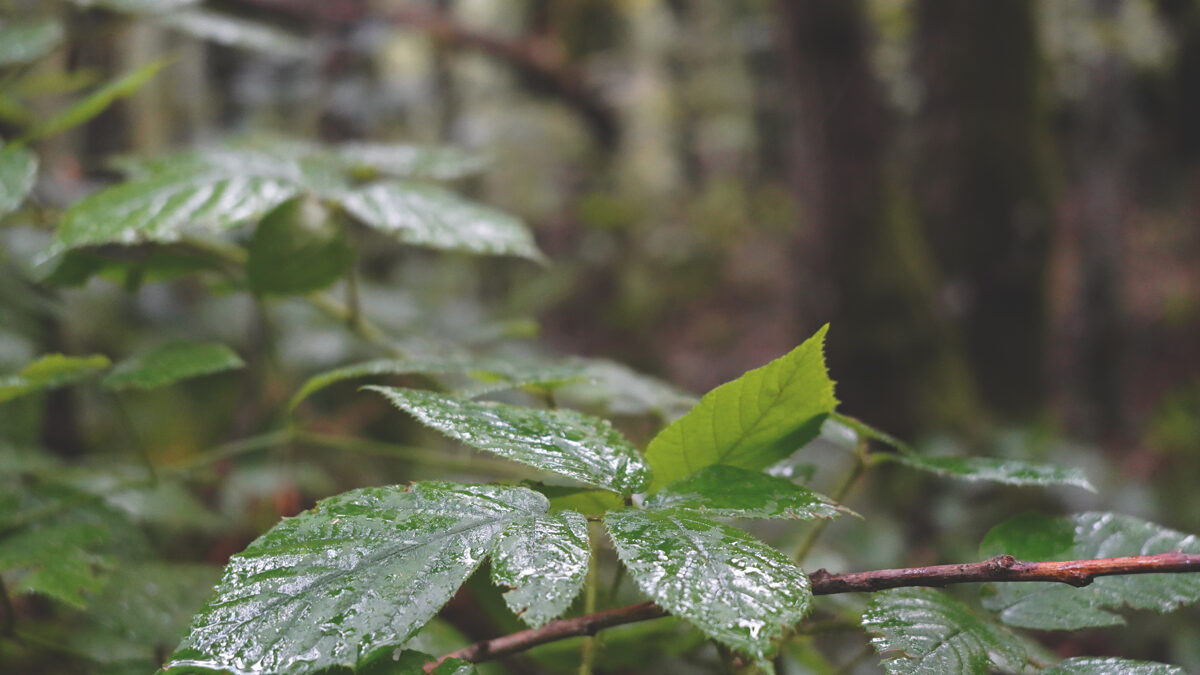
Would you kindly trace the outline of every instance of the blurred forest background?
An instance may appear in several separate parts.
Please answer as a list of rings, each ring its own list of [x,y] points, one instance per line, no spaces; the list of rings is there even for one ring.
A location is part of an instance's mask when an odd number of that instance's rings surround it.
[[[162,15],[113,11],[153,3],[4,0],[4,18],[54,17],[68,27],[65,42],[0,107],[0,137],[57,108],[72,91],[168,55],[176,59],[162,75],[79,130],[41,142],[37,203],[0,232],[0,372],[11,372],[44,351],[126,353],[165,336],[210,336],[234,345],[251,370],[126,403],[141,441],[166,462],[262,428],[307,374],[371,354],[351,336],[286,301],[264,315],[245,295],[223,293],[192,278],[124,286],[97,279],[73,289],[44,286],[33,264],[59,208],[116,177],[108,160],[257,133],[325,141],[380,140],[460,146],[488,159],[484,171],[460,184],[463,191],[530,222],[550,266],[363,245],[360,262],[366,313],[396,332],[473,346],[533,337],[555,352],[610,358],[699,393],[786,352],[828,321],[828,361],[844,411],[934,451],[980,452],[1082,466],[1101,495],[1044,496],[1010,488],[949,486],[891,468],[881,470],[849,505],[877,499],[882,515],[832,528],[842,538],[817,560],[833,569],[972,559],[981,533],[1014,509],[1110,506],[1189,532],[1200,529],[1200,205],[1200,3],[1195,0],[867,0],[216,0],[203,4],[211,23],[186,26],[172,11],[187,1],[157,2]],[[218,563],[279,517],[375,472],[374,464],[311,472],[297,459],[286,476],[245,467],[227,510],[258,502],[264,514],[246,531],[217,537],[199,556]],[[1200,669],[1200,622],[1194,613],[1063,639]],[[78,456],[82,437],[119,446],[124,430],[97,405],[60,390],[44,402],[47,418],[28,434],[67,458]],[[382,402],[327,398],[323,426],[356,433],[386,414]],[[4,425],[24,415],[9,403]]]

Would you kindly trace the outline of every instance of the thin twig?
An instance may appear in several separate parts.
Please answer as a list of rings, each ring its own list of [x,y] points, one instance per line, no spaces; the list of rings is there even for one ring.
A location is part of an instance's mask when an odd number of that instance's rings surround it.
[[[871,592],[900,587],[927,586],[940,587],[952,584],[986,582],[1056,582],[1082,588],[1101,576],[1161,573],[1200,573],[1200,556],[1173,551],[1154,555],[1052,562],[1022,562],[1009,555],[997,556],[981,562],[834,574],[821,569],[809,575],[813,595],[828,595],[855,592]],[[523,651],[539,645],[572,637],[589,636],[605,628],[663,617],[669,613],[651,602],[644,602],[572,618],[555,620],[542,627],[479,642],[446,655],[426,665],[427,673],[449,657],[476,663]]]
[[[836,502],[841,503],[849,492],[863,475],[868,464],[868,438],[861,437],[855,448],[851,467],[841,481],[830,493],[830,497]],[[817,541],[832,519],[820,519],[815,522],[808,531],[793,555],[793,560],[798,564],[804,560],[814,547]]]

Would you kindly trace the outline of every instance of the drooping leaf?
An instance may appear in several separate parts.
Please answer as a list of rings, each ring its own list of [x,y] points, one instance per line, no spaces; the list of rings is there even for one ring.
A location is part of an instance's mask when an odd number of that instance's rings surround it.
[[[1109,657],[1073,657],[1042,671],[1042,675],[1184,675],[1184,669],[1161,663]]]
[[[7,23],[0,28],[0,67],[16,63],[24,63],[35,60],[54,49],[63,40],[64,32],[61,22],[47,18],[33,21]]]
[[[265,295],[301,295],[325,289],[343,276],[353,263],[353,253],[341,229],[330,213],[314,199],[296,198],[282,204],[264,216],[257,227],[248,247],[249,258],[246,265],[247,281],[252,291]]]
[[[644,507],[654,510],[678,508],[719,517],[742,518],[788,518],[797,519],[832,518],[848,512],[827,497],[783,478],[769,475],[762,472],[722,465],[711,465],[668,485],[647,498]]]
[[[722,464],[750,469],[762,469],[788,456],[818,435],[822,422],[837,404],[825,367],[822,349],[827,326],[790,353],[707,393],[696,407],[667,427],[652,440],[647,449],[647,459],[654,471],[652,491],[708,465]]]
[[[492,580],[498,585],[513,588],[503,595],[509,608],[531,626],[537,628],[562,614],[578,594],[586,577],[590,552],[587,521],[581,514],[568,511],[554,513],[512,523],[504,532],[493,553],[492,564]]]
[[[0,148],[0,218],[16,210],[22,203],[35,184],[38,163],[36,155],[21,146],[7,145]],[[0,35],[0,45],[4,37]]]
[[[1124,619],[1111,611],[1124,607],[1169,612],[1200,600],[1200,577],[1193,574],[1151,574],[1101,577],[1082,589],[1051,583],[996,584],[985,587],[983,603],[1006,624],[1042,630],[1067,630],[1124,624]],[[1067,517],[1055,518],[1030,514],[1015,517],[996,526],[985,537],[980,550],[988,556],[1007,553],[1023,560],[1071,560],[1156,554],[1176,550],[1200,555],[1200,541],[1195,537],[1128,516],[1110,513],[1085,513]]]
[[[640,588],[658,604],[672,614],[687,619],[707,635],[760,660],[768,654],[772,640],[782,634],[783,628],[799,622],[807,613],[811,598],[810,584],[805,574],[780,552],[736,529],[681,510],[650,512],[633,508],[609,512],[604,520],[621,559]]]
[[[78,357],[55,354],[49,354],[28,365],[18,374],[0,377],[0,403],[31,393],[53,389],[75,383],[109,367],[110,362],[107,357],[100,355],[93,355]]]
[[[607,421],[566,409],[550,410],[481,402],[424,391],[393,387],[368,386],[423,423],[470,446],[543,470],[552,471],[592,486],[627,494],[642,489],[648,480],[648,471],[636,449]]]
[[[139,356],[132,357],[121,362],[105,377],[102,383],[106,388],[114,390],[136,389],[147,390],[169,385],[184,379],[240,368],[245,365],[234,351],[223,344],[208,342],[177,342],[163,345]]]
[[[1047,658],[1036,645],[979,615],[966,605],[938,590],[926,588],[901,588],[873,594],[862,619],[863,628],[872,635],[871,644],[883,659],[882,664],[888,673],[899,675],[942,675],[948,673],[986,673],[995,670],[1012,673],[1026,672],[1032,666],[1045,663]]]
[[[1045,486],[1068,485],[1081,488],[1092,492],[1096,491],[1081,470],[1076,468],[1034,463],[1018,460],[994,458],[946,456],[924,456],[904,454],[880,455],[888,460],[919,470],[969,481],[983,481],[1024,486]]]
[[[308,45],[298,37],[271,26],[237,17],[196,8],[191,8],[181,11],[164,13],[156,19],[158,23],[198,38],[226,46],[263,52],[271,55],[295,58],[302,57],[311,51]]]
[[[451,192],[435,186],[408,182],[379,182],[347,191],[340,199],[346,211],[368,226],[395,237],[400,242],[411,245],[477,254],[518,256],[541,262],[545,257],[537,247],[530,232],[524,224],[507,214],[466,200]]]
[[[402,144],[357,142],[342,144],[336,148],[337,156],[352,170],[359,171],[368,170],[403,178],[425,178],[439,180],[450,180],[478,173],[485,163],[479,156],[450,147],[424,147]]]
[[[494,547],[496,541],[512,523],[546,513],[549,505],[543,496],[523,488],[420,483],[407,487],[360,488],[325,500],[297,517],[286,519],[231,559],[214,597],[200,613],[167,667],[194,667],[289,674],[310,672],[333,666],[355,667],[379,648],[402,645],[441,608]]]
[[[170,64],[171,60],[158,60],[124,75],[106,84],[60,113],[51,117],[37,126],[27,134],[27,138],[42,138],[57,134],[82,124],[94,118],[119,99],[128,97],[135,93],[161,70]]]

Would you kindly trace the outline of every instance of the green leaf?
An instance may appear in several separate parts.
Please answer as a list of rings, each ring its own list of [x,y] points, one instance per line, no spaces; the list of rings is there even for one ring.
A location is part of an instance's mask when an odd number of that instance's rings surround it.
[[[872,635],[871,644],[883,659],[882,664],[888,673],[900,675],[941,675],[949,673],[983,673],[999,670],[1005,672],[1023,672],[1043,659],[1039,647],[1004,628],[994,624],[943,592],[926,588],[901,588],[873,594],[862,619],[863,628]]]
[[[565,405],[591,410],[597,410],[605,417],[653,415],[669,422],[679,418],[696,405],[698,399],[691,394],[658,379],[635,371],[622,364],[604,359],[575,358],[570,361],[581,366],[585,381],[563,387],[558,393],[558,397]]]
[[[307,673],[334,666],[356,667],[377,649],[403,644],[431,619],[495,546],[497,539],[514,522],[544,514],[549,506],[544,497],[524,488],[419,483],[408,487],[363,488],[321,501],[314,509],[284,520],[232,558],[212,600],[201,611],[167,667],[195,667],[288,674]]]
[[[15,593],[33,593],[42,594],[78,608],[86,606],[85,593],[94,593],[103,586],[104,578],[100,568],[111,566],[112,559],[92,551],[108,541],[108,532],[85,523],[52,523],[28,527],[13,533],[0,536],[0,571],[19,572],[10,590]]]
[[[18,209],[35,184],[38,163],[36,155],[24,148],[16,145],[7,145],[0,149],[0,218]],[[3,39],[0,35],[0,45]]]
[[[783,478],[768,475],[762,472],[722,465],[711,465],[668,485],[647,498],[644,507],[654,510],[678,508],[702,513],[710,516],[740,518],[788,518],[797,519],[832,518],[848,512],[827,497]]]
[[[20,373],[0,378],[0,403],[35,392],[53,389],[75,383],[109,367],[111,363],[107,357],[100,355],[76,357],[59,354],[49,354],[26,366]]]
[[[503,595],[509,608],[532,627],[539,627],[565,612],[579,592],[587,574],[590,553],[587,521],[581,514],[568,511],[560,511],[552,514],[515,522],[505,530],[493,553],[492,564],[492,580],[498,585],[513,588]]]
[[[35,60],[51,51],[62,41],[64,34],[63,26],[56,20],[48,18],[34,21],[8,23],[0,28],[0,67],[18,63],[25,63]]]
[[[540,262],[546,259],[536,245],[528,228],[515,218],[499,211],[468,201],[449,191],[433,186],[409,182],[380,182],[349,190],[341,196],[341,202],[346,211],[368,226],[390,235],[405,244],[477,254],[518,256]]]
[[[102,382],[105,387],[114,390],[138,389],[147,390],[169,385],[181,380],[243,367],[244,363],[233,350],[223,344],[210,342],[202,343],[177,342],[160,346],[142,355],[129,358],[119,363]]]
[[[624,506],[624,501],[621,496],[605,490],[597,490],[576,487],[540,484],[532,484],[530,489],[535,489],[549,499],[552,511],[569,510],[586,514],[599,515]]]
[[[393,387],[367,386],[386,397],[395,405],[411,414],[424,424],[468,445],[543,470],[551,471],[593,486],[624,494],[641,490],[648,481],[648,470],[634,447],[607,421],[566,409],[550,410],[476,401],[424,391]]]
[[[1192,574],[1153,574],[1101,577],[1082,589],[1053,583],[996,584],[984,587],[984,607],[997,612],[1004,624],[1044,630],[1067,630],[1124,624],[1124,618],[1109,611],[1123,607],[1169,612],[1200,600],[1200,576]],[[1032,514],[1015,517],[996,526],[985,537],[980,549],[988,556],[1007,553],[1021,560],[1071,560],[1156,554],[1176,550],[1200,555],[1200,542],[1195,537],[1128,516],[1110,513],[1085,513],[1067,517],[1054,518]]]
[[[850,430],[857,438],[877,441],[909,454],[913,454],[914,450],[906,443],[887,433],[869,425],[856,418],[836,412],[831,412],[825,425],[833,424],[840,425]]]
[[[1068,485],[1094,492],[1097,491],[1078,468],[1033,463],[1019,460],[993,458],[941,456],[923,456],[903,454],[878,455],[878,457],[915,469],[970,481],[984,481],[1023,486],[1045,486]]]
[[[403,178],[423,178],[439,180],[450,180],[478,173],[486,163],[478,156],[458,149],[445,147],[423,147],[403,144],[358,142],[344,144],[337,147],[336,154],[351,170],[356,172],[373,171]]]
[[[705,395],[697,406],[658,434],[648,446],[646,456],[654,472],[652,491],[709,465],[722,464],[750,469],[762,469],[788,456],[818,435],[823,421],[837,404],[826,370],[822,351],[827,325],[787,355],[716,388]]]
[[[78,247],[110,243],[129,244],[141,242],[174,242],[188,232],[219,232],[260,217],[299,193],[296,178],[280,168],[251,163],[228,167],[213,167],[184,162],[179,166],[143,179],[124,183],[97,192],[76,203],[65,212],[51,245],[51,253]]]
[[[171,60],[158,60],[116,79],[103,86],[82,100],[37,126],[26,135],[27,139],[44,138],[67,130],[87,122],[101,113],[115,101],[133,94],[165,67],[170,64]]]
[[[202,0],[72,0],[75,4],[84,7],[98,7],[118,12],[137,14],[155,14],[171,12],[193,5],[197,4]]]
[[[1041,672],[1045,675],[1184,675],[1184,670],[1175,666],[1161,663],[1108,657],[1075,657],[1063,661]]]
[[[255,231],[248,248],[249,257],[246,266],[247,280],[252,292],[265,295],[301,295],[325,289],[341,278],[352,265],[353,254],[338,223],[333,220],[330,213],[312,198],[295,198],[282,204],[264,216]]]
[[[156,18],[158,23],[200,39],[227,46],[263,52],[272,55],[296,58],[309,54],[309,45],[299,38],[272,26],[202,9],[187,9],[183,11],[165,13]]]
[[[771,641],[782,634],[783,628],[799,622],[807,613],[811,598],[810,584],[805,574],[781,553],[741,531],[685,511],[650,512],[626,508],[606,514],[605,522],[619,555],[634,580],[651,599],[672,614],[687,619],[708,636],[761,660],[771,650]]]

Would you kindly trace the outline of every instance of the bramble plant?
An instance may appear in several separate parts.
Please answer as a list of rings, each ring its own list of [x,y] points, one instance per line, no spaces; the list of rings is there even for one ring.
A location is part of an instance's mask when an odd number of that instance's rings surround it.
[[[1,658],[45,650],[101,668],[133,670],[160,663],[162,673],[465,673],[482,663],[573,637],[585,637],[574,667],[589,673],[602,647],[589,636],[609,627],[672,616],[699,632],[679,649],[702,650],[711,642],[728,667],[769,671],[796,639],[831,628],[862,631],[890,673],[1176,673],[1170,665],[1108,657],[1059,658],[1022,630],[1059,631],[1121,624],[1121,608],[1171,611],[1200,599],[1199,546],[1195,537],[1119,514],[1018,515],[993,527],[979,547],[983,562],[838,574],[803,566],[830,519],[858,516],[841,502],[863,474],[886,462],[955,479],[1037,487],[1093,489],[1078,470],[1008,459],[927,456],[839,411],[823,355],[826,327],[781,357],[693,400],[673,388],[609,362],[445,349],[420,353],[364,314],[357,293],[355,243],[365,230],[416,247],[544,261],[529,230],[516,219],[435,184],[478,170],[476,158],[454,150],[381,144],[319,145],[307,142],[257,139],[158,157],[118,161],[127,179],[82,199],[63,212],[45,249],[46,283],[74,287],[98,275],[135,288],[145,282],[199,274],[227,292],[245,292],[260,302],[296,297],[338,321],[383,357],[315,375],[278,407],[278,426],[176,463],[110,463],[79,470],[14,435],[0,443]],[[409,386],[366,385],[358,397],[382,397],[403,415],[463,445],[508,461],[474,460],[473,468],[520,481],[472,485],[440,480],[362,487],[321,499],[313,508],[282,520],[230,558],[215,586],[206,566],[176,562],[169,535],[214,527],[187,486],[197,474],[245,453],[300,443],[336,451],[373,442],[315,432],[307,399],[340,383],[400,376]],[[0,415],[37,414],[12,405],[94,379],[113,399],[245,367],[241,356],[221,342],[192,340],[163,343],[112,364],[108,356],[47,354],[0,380]],[[509,610],[529,628],[431,654],[439,611],[484,568]],[[845,447],[851,468],[826,496],[780,468],[822,435]],[[0,210],[18,213],[34,183],[37,159],[21,141],[0,149]],[[789,555],[739,528],[737,521],[774,519],[809,528]],[[17,598],[45,596],[75,615],[59,629],[19,625]],[[596,410],[619,418],[633,412],[665,422],[642,449]],[[865,608],[838,606],[814,616],[820,595],[871,593]],[[980,608],[934,586],[985,581]],[[612,542],[619,574],[603,594],[598,572]],[[0,65],[38,56],[36,44],[20,55],[7,37],[0,40]],[[34,126],[29,139],[80,122],[81,114]],[[649,602],[616,603],[624,575]],[[454,457],[405,447],[407,453],[455,469]],[[171,618],[203,603],[171,652],[182,628]],[[338,283],[347,292],[344,304],[325,292]]]

